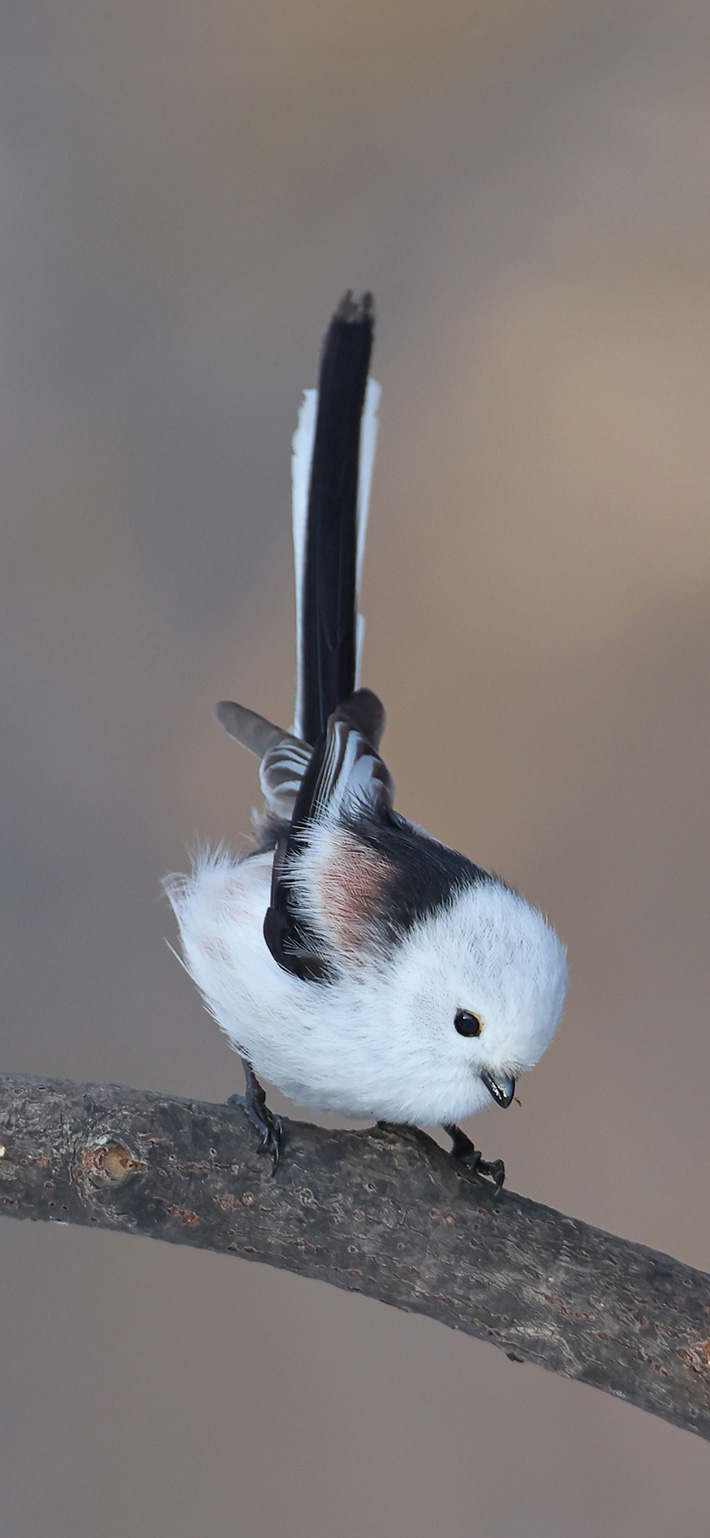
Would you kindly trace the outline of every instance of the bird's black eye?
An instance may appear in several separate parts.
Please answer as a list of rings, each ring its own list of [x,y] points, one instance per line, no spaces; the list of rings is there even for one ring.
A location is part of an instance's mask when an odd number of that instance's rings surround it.
[[[458,1033],[465,1037],[478,1037],[481,1033],[481,1022],[478,1016],[466,1010],[461,1009],[457,1011],[455,1018],[455,1027]]]

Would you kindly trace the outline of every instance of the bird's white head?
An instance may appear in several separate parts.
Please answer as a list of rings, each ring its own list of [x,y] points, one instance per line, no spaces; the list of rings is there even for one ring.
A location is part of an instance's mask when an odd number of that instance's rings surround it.
[[[453,892],[446,904],[420,918],[391,956],[389,1003],[397,1018],[395,1028],[411,1042],[413,1068],[441,1092],[442,1120],[455,1120],[493,1102],[509,1105],[517,1077],[533,1067],[551,1041],[562,1014],[567,985],[566,949],[542,915],[497,878],[484,876],[472,885]]]

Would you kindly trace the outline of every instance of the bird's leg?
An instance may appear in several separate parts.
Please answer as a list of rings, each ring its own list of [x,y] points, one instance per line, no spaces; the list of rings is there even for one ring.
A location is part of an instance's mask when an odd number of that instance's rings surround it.
[[[491,1162],[484,1160],[480,1151],[476,1149],[472,1141],[457,1124],[443,1124],[443,1129],[452,1139],[451,1157],[473,1173],[490,1178],[494,1184],[496,1195],[505,1181],[505,1163],[499,1159]]]
[[[283,1130],[282,1120],[268,1109],[264,1090],[247,1059],[241,1058],[247,1084],[244,1097],[236,1094],[229,1097],[227,1103],[242,1106],[251,1123],[261,1135],[261,1151],[269,1153],[272,1158],[274,1175],[279,1164]]]

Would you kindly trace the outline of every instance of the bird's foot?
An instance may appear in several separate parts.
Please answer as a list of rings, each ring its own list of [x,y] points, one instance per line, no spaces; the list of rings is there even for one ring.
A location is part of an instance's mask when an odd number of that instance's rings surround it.
[[[494,1186],[494,1194],[497,1195],[503,1185],[505,1178],[505,1166],[501,1158],[490,1162],[484,1159],[480,1151],[476,1149],[470,1138],[456,1124],[445,1124],[444,1129],[452,1139],[451,1157],[472,1173],[491,1180]]]
[[[267,1105],[265,1092],[249,1064],[244,1062],[246,1082],[246,1092],[244,1096],[234,1094],[228,1098],[228,1104],[240,1106],[245,1112],[249,1120],[261,1136],[260,1151],[269,1154],[272,1159],[272,1174],[275,1174],[280,1160],[283,1135],[283,1124],[281,1118],[270,1111]]]

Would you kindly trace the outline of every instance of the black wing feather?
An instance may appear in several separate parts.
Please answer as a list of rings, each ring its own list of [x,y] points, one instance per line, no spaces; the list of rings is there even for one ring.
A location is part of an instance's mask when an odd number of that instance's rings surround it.
[[[325,729],[331,713],[354,692],[356,671],[357,535],[357,502],[361,422],[372,346],[374,321],[371,295],[366,294],[358,304],[348,293],[335,314],[325,338],[320,370],[317,414],[308,503],[300,666],[303,683],[302,735],[306,741],[314,744]]]

